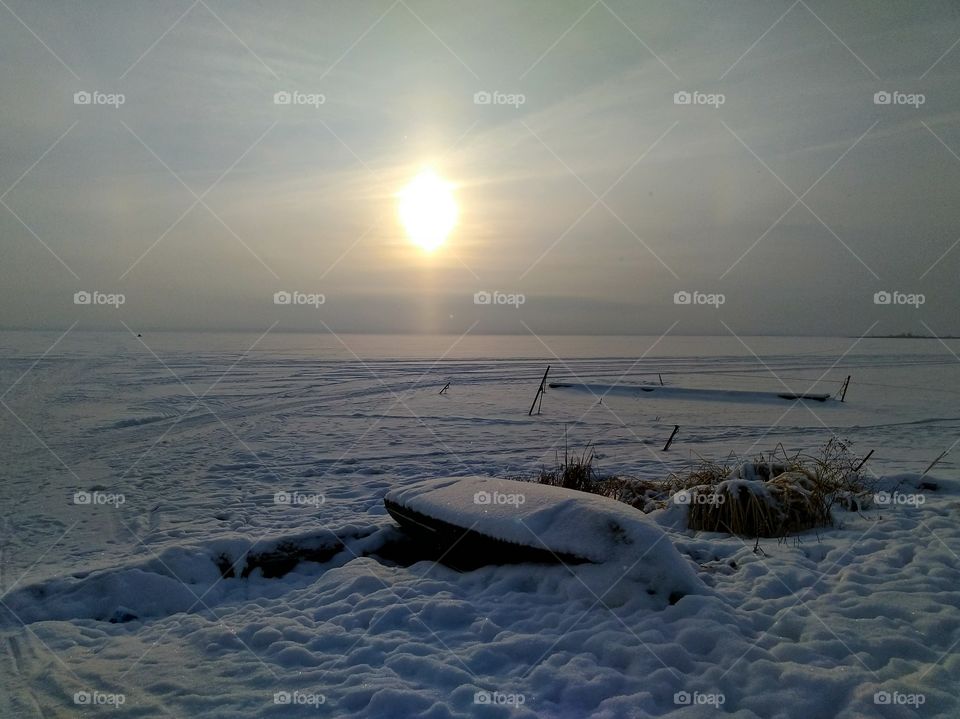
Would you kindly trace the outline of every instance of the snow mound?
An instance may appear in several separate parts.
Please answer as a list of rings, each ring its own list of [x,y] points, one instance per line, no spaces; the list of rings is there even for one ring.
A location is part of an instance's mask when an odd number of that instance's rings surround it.
[[[670,594],[701,593],[704,588],[688,560],[681,556],[665,532],[642,513],[623,503],[596,495],[539,484],[477,476],[425,480],[388,492],[385,501],[423,516],[502,542],[548,551],[560,556],[575,557],[612,568],[626,578],[638,580]]]

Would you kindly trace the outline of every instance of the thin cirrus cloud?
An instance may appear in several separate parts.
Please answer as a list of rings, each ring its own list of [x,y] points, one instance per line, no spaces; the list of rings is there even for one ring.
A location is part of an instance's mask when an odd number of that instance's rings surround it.
[[[88,5],[52,11],[24,2],[9,6],[51,48],[49,52],[11,15],[0,31],[5,103],[0,111],[5,190],[75,121],[77,125],[3,198],[12,211],[1,208],[3,326],[67,326],[76,318],[71,293],[84,286],[122,289],[130,299],[120,312],[140,327],[257,329],[277,318],[272,293],[283,286],[327,293],[324,321],[342,331],[463,331],[473,320],[468,299],[481,288],[526,292],[525,322],[560,332],[660,333],[680,316],[671,298],[678,288],[725,292],[724,318],[746,332],[856,334],[874,291],[886,286],[927,292],[926,316],[945,329],[957,320],[949,281],[960,259],[948,253],[960,210],[945,198],[960,179],[956,57],[945,51],[960,33],[956,12],[943,3],[882,11],[864,4],[858,13],[814,4],[725,8],[646,8],[628,4],[541,4],[360,3],[323,8],[294,3],[273,6],[209,3],[173,8]],[[461,220],[447,246],[428,261],[406,242],[396,221],[395,194],[407,179],[428,163],[456,184]],[[119,109],[73,105],[77,88],[123,92],[127,100]],[[872,96],[883,89],[925,94],[921,108],[876,105]],[[323,94],[318,106],[277,106],[272,98],[279,90]],[[490,313],[476,331],[524,332],[514,315]],[[674,92],[722,93],[719,107],[677,105]],[[715,316],[687,313],[679,332],[718,332]],[[515,105],[475,105],[474,93],[497,91],[523,98]],[[289,329],[317,329],[316,314],[289,312]],[[416,325],[424,302],[435,302],[430,328]],[[901,312],[887,330],[911,329],[915,316]],[[107,327],[114,317],[100,312],[83,321]]]

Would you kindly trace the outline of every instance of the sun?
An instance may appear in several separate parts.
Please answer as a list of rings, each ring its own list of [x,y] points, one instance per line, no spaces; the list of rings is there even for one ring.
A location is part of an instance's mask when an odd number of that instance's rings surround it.
[[[410,181],[399,193],[399,218],[410,240],[425,251],[430,252],[439,247],[446,239],[456,224],[458,211],[453,191],[453,186],[429,168],[425,168]]]

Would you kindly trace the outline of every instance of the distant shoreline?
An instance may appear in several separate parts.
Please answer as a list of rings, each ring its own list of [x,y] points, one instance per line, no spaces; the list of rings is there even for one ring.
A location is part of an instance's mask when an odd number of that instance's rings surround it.
[[[907,333],[908,334],[888,335],[870,335],[863,337],[866,339],[929,339],[949,340],[960,339],[960,336],[950,335],[939,336],[939,337],[931,335],[915,335]]]

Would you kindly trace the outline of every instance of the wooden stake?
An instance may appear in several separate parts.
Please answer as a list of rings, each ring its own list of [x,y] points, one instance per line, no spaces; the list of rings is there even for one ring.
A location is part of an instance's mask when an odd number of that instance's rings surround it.
[[[943,457],[947,454],[949,450],[946,450],[940,454],[926,469],[922,474],[921,477],[925,476],[934,466],[940,462]]]
[[[860,470],[873,454],[875,450],[872,449],[857,465],[854,470],[855,472]]]
[[[531,416],[535,407],[536,407],[539,399],[542,408],[542,396],[544,393],[548,374],[550,370],[550,365],[548,365],[542,379],[532,404],[528,412],[528,416]],[[538,414],[540,414],[540,410],[538,408]]]
[[[672,433],[664,446],[662,451],[668,451],[671,444],[679,430],[679,425],[675,425]]]
[[[849,374],[845,380],[841,389],[841,394],[840,401],[843,402],[845,401],[845,397],[851,378]]]
[[[658,376],[660,383],[660,385],[662,386],[664,385],[661,374],[659,373],[658,372]]]

